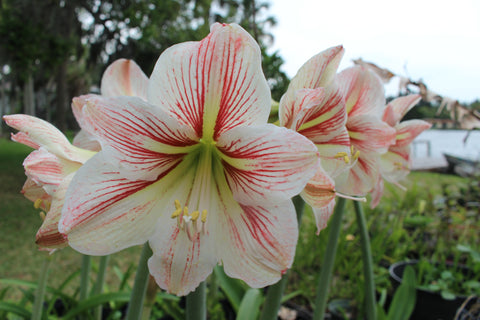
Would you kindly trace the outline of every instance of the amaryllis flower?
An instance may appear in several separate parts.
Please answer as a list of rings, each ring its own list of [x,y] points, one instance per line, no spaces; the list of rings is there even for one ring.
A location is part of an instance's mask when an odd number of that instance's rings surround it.
[[[148,78],[133,60],[119,59],[107,67],[102,77],[100,91],[103,96],[111,97],[116,96],[136,96],[146,100],[147,96]],[[98,141],[94,135],[88,133],[84,130],[80,130],[75,137],[73,143],[76,146],[89,150],[96,151],[100,151],[101,147]],[[74,115],[82,128],[83,123],[83,117],[81,113],[74,110]]]
[[[65,136],[57,129],[46,121],[27,115],[7,115],[2,118],[11,127],[20,131],[12,136],[12,140],[29,146],[37,150],[30,153],[23,163],[27,179],[22,190],[25,196],[34,203],[35,207],[43,209],[46,213],[45,219],[36,236],[36,242],[42,249],[50,251],[67,245],[65,237],[58,232],[58,224],[66,190],[71,179],[80,166],[93,156],[94,152],[81,149],[71,145]]]
[[[416,94],[406,96],[397,98],[391,101],[386,107],[383,114],[382,120],[395,129],[396,133],[396,140],[394,144],[390,146],[387,152],[381,155],[380,162],[380,171],[381,175],[378,179],[374,190],[372,194],[371,208],[375,207],[378,204],[383,193],[384,183],[383,179],[402,188],[404,188],[398,183],[407,176],[410,171],[412,162],[411,155],[411,143],[420,133],[430,128],[431,124],[422,120],[416,119],[400,122],[407,112],[417,104],[421,100],[421,96]]]
[[[291,82],[287,91],[280,100],[279,113],[280,125],[292,129],[305,136],[315,144],[319,152],[321,163],[317,169],[317,173],[309,182],[301,194],[305,201],[313,207],[317,225],[317,232],[324,228],[333,210],[336,196],[334,177],[354,163],[351,155],[350,140],[346,127],[347,116],[343,97],[335,80],[335,75],[344,51],[342,45],[328,49],[314,56],[303,65]]]
[[[350,195],[363,196],[370,192],[377,182],[380,175],[380,155],[387,152],[388,148],[395,142],[395,130],[381,119],[385,106],[384,88],[380,79],[372,72],[360,66],[356,66],[344,70],[338,74],[338,82],[346,103],[347,119],[346,127],[349,135],[353,157],[358,160],[353,167],[335,178],[336,188],[341,192]]]
[[[215,24],[206,38],[199,42],[187,42],[169,48],[160,56],[148,84],[148,102],[136,97],[106,97],[90,95],[74,99],[74,107],[82,112],[90,130],[100,137],[103,149],[78,171],[68,189],[59,228],[74,249],[87,254],[103,255],[149,241],[153,254],[149,261],[149,268],[160,287],[176,294],[183,295],[193,290],[209,275],[216,264],[221,263],[229,276],[242,279],[254,288],[275,283],[292,263],[298,233],[295,212],[290,198],[299,193],[314,174],[318,164],[317,150],[309,140],[291,130],[267,124],[271,101],[268,85],[261,71],[260,50],[254,40],[240,26]]]

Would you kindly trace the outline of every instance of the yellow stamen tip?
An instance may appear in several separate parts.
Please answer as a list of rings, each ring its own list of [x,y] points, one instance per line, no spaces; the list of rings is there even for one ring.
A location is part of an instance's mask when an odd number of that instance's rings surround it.
[[[43,222],[45,220],[46,216],[45,212],[41,211],[39,214]]]
[[[34,208],[36,209],[40,208],[40,207],[42,203],[42,199],[40,198],[39,198],[35,200],[34,204]]]
[[[206,222],[207,214],[207,210],[203,210],[201,216],[201,222],[204,223]]]
[[[354,154],[354,156],[353,156],[355,160],[359,158],[360,152],[358,149]]]
[[[181,208],[176,210],[172,213],[171,218],[176,218],[180,215],[182,211]]]
[[[179,200],[176,199],[174,202],[176,210],[177,210],[181,209],[181,205],[179,201]]]
[[[188,207],[185,206],[183,210],[183,212],[184,216],[188,216],[189,215],[188,212]]]
[[[349,157],[348,156],[344,156],[344,160],[346,164],[347,162],[347,165],[350,161]]]
[[[194,221],[195,221],[199,218],[200,214],[199,211],[193,211],[191,215],[191,219]]]

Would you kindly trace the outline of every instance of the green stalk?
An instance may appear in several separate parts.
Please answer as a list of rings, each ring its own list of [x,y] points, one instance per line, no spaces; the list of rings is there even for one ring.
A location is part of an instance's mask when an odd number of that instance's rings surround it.
[[[206,306],[206,283],[204,280],[196,289],[196,290],[188,294],[186,298],[186,320],[206,320],[207,313]]]
[[[265,300],[260,317],[260,320],[276,320],[278,317],[278,312],[280,308],[281,302],[285,288],[288,280],[289,272],[288,270],[276,284],[272,285],[268,288]],[[305,204],[304,200],[298,195],[292,199],[294,204],[297,216],[298,226],[300,228],[301,219],[303,215]]]
[[[131,297],[127,313],[126,320],[136,320],[141,319],[142,313],[143,304],[147,287],[148,280],[149,276],[148,264],[147,263],[152,254],[152,251],[147,241],[147,243],[144,244],[139,261],[136,274],[133,288],[131,293]]]
[[[32,320],[41,320],[42,316],[44,301],[45,292],[46,288],[49,269],[52,259],[51,255],[47,255],[43,263],[37,287],[35,293],[34,303],[32,313]]]
[[[329,232],[327,245],[317,286],[314,315],[313,316],[313,320],[323,320],[327,303],[328,291],[331,279],[338,243],[339,234],[341,229],[344,210],[346,200],[343,198],[337,198],[337,203],[332,217],[328,225]]]
[[[98,269],[97,280],[94,289],[94,295],[102,294],[106,271],[107,264],[108,266],[109,255],[108,255],[100,257],[99,271]],[[102,306],[98,306],[95,310],[95,316],[94,314],[95,319],[101,320],[102,318]]]
[[[141,320],[149,320],[150,318],[151,312],[155,303],[158,286],[153,276],[149,275],[149,278],[146,291],[146,295],[143,308],[142,316]]]
[[[373,261],[372,256],[369,236],[365,216],[363,210],[362,204],[358,201],[354,201],[354,205],[356,214],[357,222],[360,234],[361,245],[363,260],[363,265],[365,284],[365,293],[366,315],[366,319],[377,319],[376,310],[375,287],[374,277],[373,272]]]
[[[91,263],[91,256],[85,255],[83,255],[82,258],[81,276],[80,285],[80,294],[79,299],[80,301],[85,300],[88,296],[89,279],[90,275]]]

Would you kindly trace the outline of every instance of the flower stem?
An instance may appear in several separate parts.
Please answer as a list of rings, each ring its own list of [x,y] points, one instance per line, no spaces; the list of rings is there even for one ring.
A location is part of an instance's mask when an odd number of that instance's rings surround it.
[[[276,284],[272,285],[268,288],[265,300],[259,320],[276,320],[278,317],[278,312],[280,308],[281,302],[282,297],[285,290],[289,274],[288,270]],[[300,228],[300,222],[303,215],[305,204],[304,200],[298,195],[293,198],[293,202],[296,211],[298,224]]]
[[[32,320],[40,320],[42,317],[43,307],[44,303],[44,299],[49,269],[51,263],[52,257],[48,255],[43,262],[38,283],[35,294],[34,303],[32,313]]]
[[[363,210],[362,204],[354,200],[354,205],[356,214],[357,222],[360,233],[361,241],[361,245],[363,260],[363,265],[365,284],[365,293],[366,315],[366,319],[376,319],[376,308],[375,289],[375,285],[373,271],[373,262],[369,237],[367,225],[365,217]]]
[[[99,268],[97,276],[97,280],[94,289],[94,293],[95,295],[103,293],[102,292],[105,278],[106,270],[107,264],[108,266],[109,255],[107,255],[100,257],[100,259]],[[101,320],[102,318],[102,306],[98,306],[95,310],[95,319]]]
[[[85,300],[88,296],[88,290],[90,273],[91,265],[91,256],[85,255],[83,255],[82,258],[81,276],[80,285],[80,294],[79,299],[80,301]]]
[[[146,291],[146,295],[143,308],[142,317],[143,320],[149,320],[150,318],[151,312],[155,303],[158,286],[153,276],[149,275],[149,278]]]
[[[207,311],[206,308],[206,283],[204,280],[196,289],[196,290],[188,294],[186,298],[186,320],[206,320]]]
[[[324,318],[328,295],[328,291],[331,279],[338,244],[339,232],[340,234],[346,199],[342,198],[337,198],[337,203],[328,227],[329,231],[326,251],[324,255],[323,264],[320,272],[320,276],[318,281],[313,319],[316,320],[323,320]]]
[[[152,254],[152,251],[147,241],[147,243],[144,244],[139,261],[130,300],[126,318],[126,320],[136,320],[141,319],[142,313],[143,304],[147,287],[149,276],[148,263],[147,265],[148,260]]]

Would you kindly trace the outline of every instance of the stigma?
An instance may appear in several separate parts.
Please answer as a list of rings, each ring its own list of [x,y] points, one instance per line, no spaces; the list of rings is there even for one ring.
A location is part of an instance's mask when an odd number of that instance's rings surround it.
[[[196,210],[189,213],[189,210],[187,206],[183,207],[178,200],[174,200],[175,209],[171,216],[172,219],[176,219],[178,228],[186,233],[189,239],[193,241],[201,234],[206,234],[206,228],[205,226],[207,218],[207,210],[202,210],[202,212]]]

